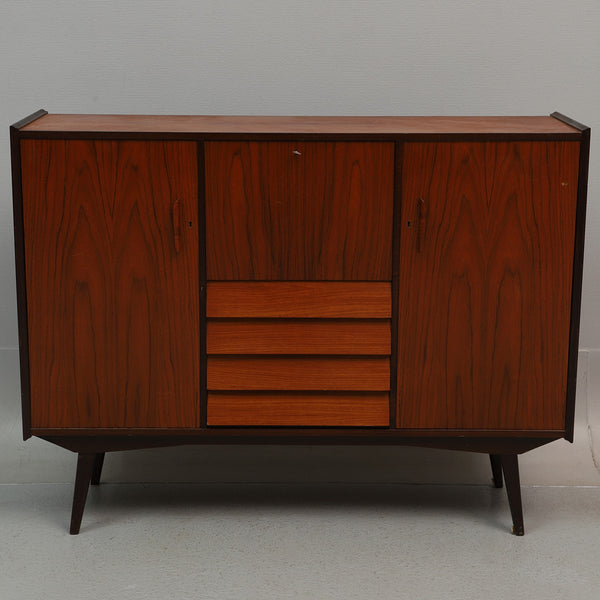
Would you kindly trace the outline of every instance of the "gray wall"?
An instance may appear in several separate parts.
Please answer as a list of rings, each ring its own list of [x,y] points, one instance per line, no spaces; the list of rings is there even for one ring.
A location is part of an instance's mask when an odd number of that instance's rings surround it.
[[[16,325],[8,125],[41,107],[53,112],[212,114],[436,115],[545,114],[558,110],[600,131],[600,42],[600,4],[597,0],[547,1],[504,0],[500,2],[425,0],[354,0],[170,1],[0,0],[0,112],[4,124],[0,130],[0,347],[2,390],[0,397],[0,480],[59,480],[71,471],[72,457],[39,441],[20,444]],[[600,152],[593,132],[583,304],[578,438],[582,453],[590,451],[599,408],[600,328],[600,181]],[[276,452],[256,449],[255,461],[273,463],[274,457],[313,461],[312,450]],[[137,452],[139,471],[113,471],[114,477],[146,477],[142,467],[157,455]],[[573,464],[549,478],[574,483]],[[197,456],[216,460],[225,454],[205,450]],[[185,465],[189,454],[174,450],[169,452]],[[174,476],[166,466],[156,477]],[[592,481],[596,474],[592,467],[584,481]],[[382,457],[373,449],[375,464]],[[320,454],[333,460],[335,452]],[[177,477],[190,477],[184,469]],[[575,451],[565,445],[563,454]]]

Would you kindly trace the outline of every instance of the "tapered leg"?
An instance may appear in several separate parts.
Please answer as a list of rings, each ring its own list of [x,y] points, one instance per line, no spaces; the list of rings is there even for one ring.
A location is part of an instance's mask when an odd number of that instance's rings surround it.
[[[79,533],[82,518],[90,482],[95,463],[99,455],[92,453],[78,453],[78,459],[72,510],[70,528],[70,532],[73,536]]]
[[[519,536],[524,535],[524,531],[522,503],[518,464],[518,456],[514,454],[500,456],[507,492],[513,523],[512,533]]]
[[[493,481],[495,488],[502,488],[503,486],[502,465],[501,460],[499,455],[491,454],[489,456],[491,465]]]
[[[105,453],[100,453],[95,455],[91,479],[91,485],[95,486],[99,485],[105,456]]]

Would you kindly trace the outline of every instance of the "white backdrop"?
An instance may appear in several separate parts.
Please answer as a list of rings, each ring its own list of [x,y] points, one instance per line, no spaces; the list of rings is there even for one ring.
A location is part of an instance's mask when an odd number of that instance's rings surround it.
[[[499,2],[428,0],[239,0],[101,1],[73,0],[0,0],[0,189],[0,481],[57,480],[71,476],[72,457],[41,442],[19,443],[20,421],[17,369],[17,339],[8,125],[42,107],[51,112],[186,114],[438,115],[516,115],[547,114],[557,110],[592,127],[592,141],[582,321],[578,443],[584,457],[600,403],[600,204],[600,156],[595,131],[600,133],[600,2],[596,0],[505,0]],[[578,480],[571,464],[551,477],[561,482],[591,481],[595,475],[590,459]],[[273,459],[275,451],[264,449],[254,456],[263,463]],[[155,460],[156,454],[138,452],[140,465]],[[170,477],[173,472],[158,466],[154,477]],[[204,450],[199,455],[215,460],[216,452]],[[297,459],[311,454],[307,448],[295,455]],[[171,450],[180,459],[189,455]],[[123,472],[123,477],[144,474]]]

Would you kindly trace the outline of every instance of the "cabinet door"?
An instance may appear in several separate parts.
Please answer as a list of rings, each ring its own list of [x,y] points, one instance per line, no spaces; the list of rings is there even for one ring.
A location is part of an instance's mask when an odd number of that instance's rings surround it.
[[[199,293],[197,156],[195,143],[141,141],[25,140],[21,144],[22,161],[24,228],[32,422],[32,428],[69,428],[196,427],[199,423]]]
[[[207,278],[213,280],[391,280],[391,258],[394,158],[394,143],[330,142],[210,142],[205,145],[206,166]]]
[[[402,179],[402,225],[400,261],[398,351],[398,398],[397,425],[403,428],[534,430],[564,430],[571,289],[578,168],[578,143],[567,142],[492,142],[484,143],[406,143]]]

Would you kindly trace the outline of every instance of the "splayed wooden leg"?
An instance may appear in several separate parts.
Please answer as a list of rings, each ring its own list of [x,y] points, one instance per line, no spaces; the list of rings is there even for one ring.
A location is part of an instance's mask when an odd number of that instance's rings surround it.
[[[520,536],[524,535],[524,529],[522,505],[520,482],[518,464],[518,455],[514,454],[500,456],[507,492],[513,523],[512,531],[514,535]]]
[[[78,458],[72,510],[70,528],[70,532],[73,536],[79,533],[82,518],[92,474],[97,458],[101,454],[89,453],[79,453]]]
[[[489,455],[492,471],[492,475],[494,486],[497,488],[502,488],[503,486],[502,465],[500,455],[491,454]]]
[[[103,466],[105,455],[105,453],[100,453],[95,455],[92,473],[91,478],[91,485],[95,486],[99,485]]]

